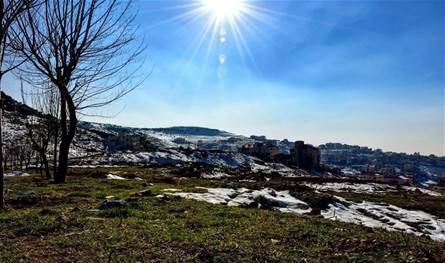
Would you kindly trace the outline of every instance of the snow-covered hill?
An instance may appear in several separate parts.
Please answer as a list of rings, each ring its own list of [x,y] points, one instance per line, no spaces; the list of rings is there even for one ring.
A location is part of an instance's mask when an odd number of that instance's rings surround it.
[[[247,169],[257,173],[276,173],[285,176],[297,176],[305,173],[297,169],[292,169],[283,165],[271,164],[266,163],[254,157],[236,152],[240,146],[247,143],[256,142],[254,139],[220,130],[198,127],[142,128],[135,128],[116,125],[81,121],[78,126],[77,133],[70,151],[71,163],[77,165],[173,165],[189,163],[197,163],[232,169]],[[27,106],[16,101],[7,95],[2,96],[5,103],[4,128],[6,148],[14,149],[18,145],[26,146],[30,143],[27,139],[26,123],[31,119],[45,118],[43,114]],[[129,141],[133,137],[142,137],[154,146],[153,149],[134,151],[110,151],[107,145],[108,140],[123,134]],[[49,147],[49,156],[53,147]]]
[[[107,124],[87,122],[81,122],[78,128],[99,134],[112,134],[116,135],[120,133],[144,135],[151,142],[158,147],[163,148],[176,148],[180,147],[191,148],[197,148],[207,150],[235,150],[242,145],[253,141],[253,140],[244,136],[234,134],[224,131],[213,129],[198,127],[185,127],[185,126],[165,128],[136,128]]]

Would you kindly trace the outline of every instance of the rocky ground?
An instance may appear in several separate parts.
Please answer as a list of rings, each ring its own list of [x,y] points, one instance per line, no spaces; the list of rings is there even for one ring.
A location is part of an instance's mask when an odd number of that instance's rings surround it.
[[[234,170],[223,170],[208,166],[184,165],[180,166],[144,167],[72,168],[66,185],[53,185],[28,171],[29,174],[12,174],[6,179],[8,211],[0,213],[0,262],[234,262],[284,262],[339,262],[445,262],[444,222],[445,200],[444,193],[430,192],[420,189],[404,188],[338,179],[328,179],[313,177],[284,177],[261,172],[238,173]]]

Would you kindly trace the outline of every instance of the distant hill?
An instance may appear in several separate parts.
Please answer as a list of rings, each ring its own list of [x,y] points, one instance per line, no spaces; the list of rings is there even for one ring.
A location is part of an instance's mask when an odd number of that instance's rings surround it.
[[[1,92],[1,101],[3,104],[3,108],[4,110],[9,112],[13,112],[17,115],[24,116],[34,116],[41,117],[44,115],[43,114],[29,106],[18,101],[3,92]]]
[[[158,128],[150,129],[150,130],[167,134],[179,134],[191,136],[220,136],[224,137],[233,136],[234,134],[216,129],[204,128],[203,127],[175,126],[176,127],[162,128]]]

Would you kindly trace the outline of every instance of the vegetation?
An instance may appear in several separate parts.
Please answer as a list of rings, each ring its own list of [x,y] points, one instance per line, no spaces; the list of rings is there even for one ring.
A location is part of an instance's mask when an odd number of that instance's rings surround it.
[[[87,109],[103,107],[122,97],[139,85],[134,82],[136,68],[129,69],[139,57],[142,50],[136,42],[136,28],[133,24],[135,17],[132,10],[132,1],[105,0],[58,0],[52,1],[46,0],[34,8],[26,10],[26,14],[17,18],[17,27],[12,30],[13,49],[25,62],[20,68],[20,73],[27,82],[32,84],[35,89],[46,91],[56,91],[60,110],[56,116],[59,120],[60,134],[59,154],[57,171],[54,176],[55,183],[64,183],[67,171],[69,150],[75,136],[78,123],[79,114],[88,114]]]
[[[302,216],[265,210],[230,207],[172,197],[160,199],[156,197],[164,188],[178,188],[192,191],[195,186],[235,187],[242,182],[220,180],[182,179],[174,175],[176,171],[169,168],[129,168],[71,169],[69,179],[65,185],[50,184],[35,176],[8,179],[7,210],[0,215],[0,262],[159,262],[221,262],[226,261],[249,262],[282,262],[286,261],[301,262],[443,262],[445,258],[445,244],[423,237],[417,237],[402,233],[369,228],[327,220],[314,216]],[[99,209],[106,198],[126,201],[128,205]],[[138,177],[144,180],[107,180],[105,174],[111,173],[130,178]],[[310,195],[310,190],[293,188],[296,193]],[[426,197],[413,193],[410,198],[420,201]],[[280,180],[271,179],[270,183],[279,186]],[[151,190],[143,195],[135,194],[146,189]],[[283,181],[289,186],[290,181]]]

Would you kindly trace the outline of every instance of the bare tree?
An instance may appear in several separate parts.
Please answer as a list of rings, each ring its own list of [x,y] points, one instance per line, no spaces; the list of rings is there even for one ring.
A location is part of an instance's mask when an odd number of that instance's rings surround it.
[[[31,8],[36,2],[32,0],[2,0],[0,3],[0,92],[2,88],[1,82],[5,74],[14,69],[20,63],[16,63],[15,56],[8,52],[9,42],[9,33],[11,28],[17,20],[20,15]],[[4,199],[4,170],[2,165],[0,165],[0,210],[5,208]],[[3,163],[3,145],[2,138],[2,112],[3,106],[1,100],[1,91],[0,94],[0,163]]]
[[[33,116],[26,118],[25,125],[27,132],[27,137],[31,144],[32,148],[37,154],[37,160],[40,166],[40,171],[44,168],[45,174],[47,179],[51,179],[50,165],[48,160],[49,148],[52,142],[54,145],[54,149],[53,156],[56,156],[58,143],[59,131],[58,127],[59,127],[59,105],[60,98],[57,90],[50,85],[46,90],[42,89],[37,89],[37,92],[26,93],[23,86],[23,80],[21,84],[22,97],[23,103],[26,104],[26,97],[30,97],[32,107],[41,113],[43,116]],[[53,165],[57,166],[57,159],[54,158],[55,162]],[[55,175],[56,170],[54,170]]]
[[[15,33],[15,38],[20,40],[14,43],[14,48],[22,54],[27,61],[26,65],[21,69],[28,81],[38,85],[49,81],[57,88],[60,95],[60,120],[61,138],[59,150],[59,162],[57,172],[54,178],[57,183],[64,183],[66,178],[68,162],[69,149],[75,135],[79,114],[88,114],[88,109],[102,107],[122,97],[139,85],[141,79],[136,77],[136,71],[142,62],[138,60],[143,49],[136,37],[137,28],[133,24],[135,17],[132,7],[132,1],[108,0],[48,0],[38,8],[28,11],[26,15],[19,18],[18,29]]]

